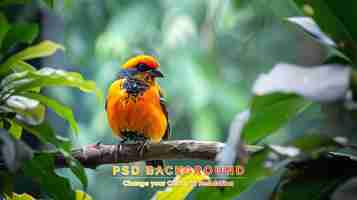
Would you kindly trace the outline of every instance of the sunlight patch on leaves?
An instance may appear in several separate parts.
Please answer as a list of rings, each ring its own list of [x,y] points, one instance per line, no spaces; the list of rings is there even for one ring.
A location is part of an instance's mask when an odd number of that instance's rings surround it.
[[[7,195],[5,195],[5,200],[36,200],[35,198],[28,194],[24,193],[25,194],[20,194],[12,193],[12,197],[11,197]]]
[[[92,200],[92,197],[86,193],[80,190],[77,190],[75,191],[76,197],[75,199],[78,200]]]
[[[11,124],[9,131],[14,138],[16,139],[20,139],[22,134],[22,130],[23,130],[22,126],[18,124],[15,120],[9,120],[10,122],[10,126]]]

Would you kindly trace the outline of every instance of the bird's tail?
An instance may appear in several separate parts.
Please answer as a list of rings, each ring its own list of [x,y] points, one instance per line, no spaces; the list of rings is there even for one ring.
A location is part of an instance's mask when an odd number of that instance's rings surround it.
[[[146,161],[146,165],[155,167],[155,168],[159,166],[162,168],[164,167],[164,163],[163,160],[148,160],[150,161]]]

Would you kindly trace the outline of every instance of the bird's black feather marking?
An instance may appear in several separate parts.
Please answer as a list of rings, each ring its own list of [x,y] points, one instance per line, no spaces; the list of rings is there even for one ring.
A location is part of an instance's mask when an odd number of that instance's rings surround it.
[[[168,111],[166,105],[166,101],[161,91],[160,92],[160,104],[163,111],[167,120],[167,128],[163,137],[163,140],[168,140],[170,136],[171,132],[171,128],[168,115]]]
[[[119,79],[124,78],[131,78],[136,74],[140,72],[137,68],[130,68],[128,69],[123,69],[120,71],[119,72],[118,77]]]
[[[144,81],[132,78],[126,78],[123,85],[123,89],[125,89],[128,94],[134,96],[138,96],[144,93],[149,87],[150,86],[146,83]]]
[[[170,136],[171,132],[170,124],[168,116],[168,110],[167,112],[166,102],[164,97],[161,91],[159,91],[160,97],[160,104],[163,111],[166,117],[167,121],[167,128],[164,135],[162,139],[164,140],[168,140]],[[150,161],[146,161],[146,165],[150,165],[154,167],[159,167],[157,166],[164,167],[164,163],[163,160],[148,160]]]

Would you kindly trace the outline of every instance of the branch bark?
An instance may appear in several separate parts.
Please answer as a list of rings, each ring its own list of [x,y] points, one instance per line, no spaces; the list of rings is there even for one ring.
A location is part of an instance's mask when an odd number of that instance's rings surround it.
[[[145,147],[142,156],[138,150],[141,144],[122,144],[120,148],[118,145],[91,144],[79,149],[72,150],[72,156],[80,162],[85,168],[95,168],[100,165],[106,164],[125,163],[148,160],[177,160],[181,159],[190,160],[207,160],[214,161],[217,153],[221,151],[225,145],[224,143],[203,141],[187,140],[178,140],[174,141],[164,141],[160,143],[148,143]],[[68,164],[64,156],[60,153],[56,153],[55,160],[55,166],[58,168],[68,167]]]

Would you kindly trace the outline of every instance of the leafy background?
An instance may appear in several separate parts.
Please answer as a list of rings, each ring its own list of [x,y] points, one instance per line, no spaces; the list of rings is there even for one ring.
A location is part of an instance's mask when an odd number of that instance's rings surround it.
[[[118,143],[107,124],[103,100],[99,91],[105,92],[126,59],[137,52],[147,52],[157,56],[167,78],[159,81],[167,97],[171,122],[173,126],[173,139],[189,139],[221,141],[234,146],[226,149],[220,162],[233,164],[237,155],[238,160],[244,160],[244,156],[235,150],[240,134],[245,143],[259,145],[261,150],[251,154],[247,163],[245,179],[235,181],[236,187],[223,190],[212,188],[200,188],[189,194],[188,199],[203,199],[208,198],[237,199],[347,199],[345,190],[353,188],[355,180],[346,181],[357,174],[353,171],[356,164],[353,147],[357,137],[353,135],[355,115],[354,92],[357,79],[353,67],[356,62],[356,31],[353,25],[355,2],[288,0],[250,0],[220,1],[216,0],[174,1],[165,0],[143,1],[110,0],[104,1],[85,0],[69,1],[13,1],[1,0],[0,5],[4,15],[0,15],[1,61],[0,74],[3,78],[11,72],[21,79],[43,78],[43,85],[37,85],[33,82],[18,83],[14,86],[25,88],[20,95],[38,102],[34,108],[27,98],[25,102],[30,111],[14,110],[16,115],[31,114],[22,122],[6,115],[1,118],[4,122],[1,140],[6,147],[7,141],[14,144],[15,160],[28,160],[24,166],[16,162],[11,165],[16,169],[22,166],[26,176],[5,173],[2,177],[5,189],[14,180],[17,193],[27,192],[37,196],[44,193],[56,199],[67,199],[79,194],[79,189],[75,193],[72,188],[83,189],[95,199],[114,199],[121,198],[150,199],[158,189],[125,188],[121,186],[121,180],[111,177],[111,166],[102,166],[94,170],[84,170],[74,159],[70,169],[53,170],[52,156],[44,151],[30,160],[25,152],[33,152],[22,148],[17,150],[21,129],[31,132],[20,136],[35,150],[48,150],[48,146],[41,143],[50,143],[67,155],[67,159],[72,159],[67,153],[70,147],[78,147],[100,141],[107,144]],[[46,46],[44,53],[27,58],[19,56],[8,59],[31,44]],[[55,86],[70,86],[85,91],[95,91],[99,98],[62,87],[53,87],[43,90],[42,95],[33,91],[39,86],[49,86],[50,82]],[[202,161],[169,161],[170,164],[208,164]],[[233,130],[233,137],[229,136],[231,123],[236,121],[242,125],[240,130]],[[25,187],[35,176],[41,186]],[[298,16],[311,16],[317,24],[302,18],[290,18]],[[46,123],[42,123],[44,107],[47,107]],[[28,64],[38,67],[53,67],[36,71]],[[76,83],[69,83],[70,77],[74,78]],[[5,129],[14,137],[9,139]],[[15,103],[24,100],[11,98]],[[54,53],[64,47],[66,51]],[[83,77],[96,82],[85,81]],[[346,68],[335,64],[345,64]],[[71,146],[66,138],[71,138]],[[60,69],[68,72],[53,70]]]

